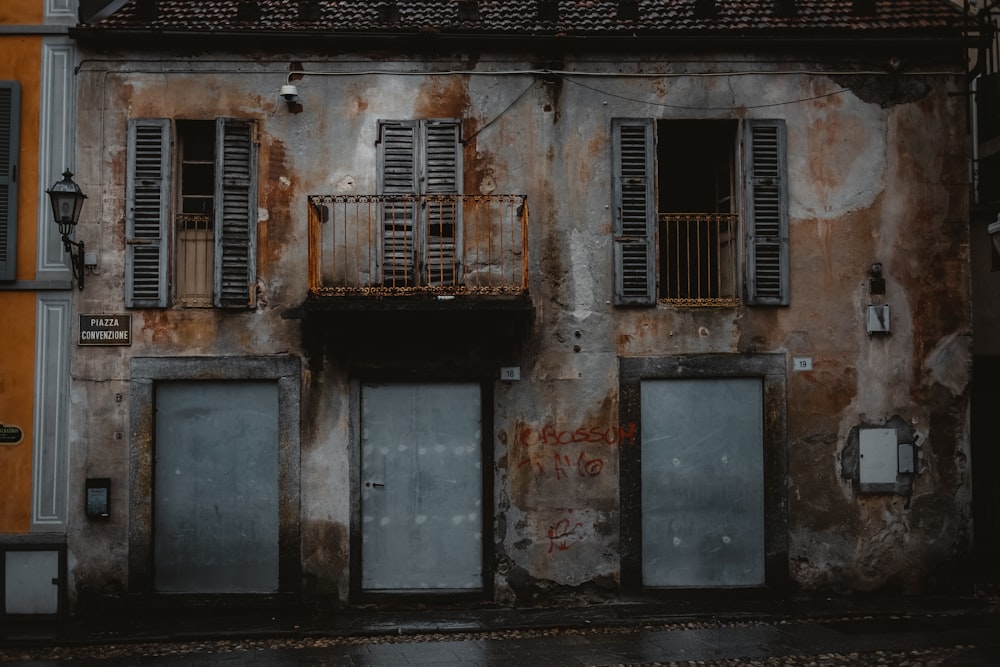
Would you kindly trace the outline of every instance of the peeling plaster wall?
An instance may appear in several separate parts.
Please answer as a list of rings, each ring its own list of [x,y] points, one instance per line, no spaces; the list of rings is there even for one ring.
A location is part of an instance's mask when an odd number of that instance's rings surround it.
[[[77,234],[99,258],[98,273],[77,300],[78,312],[123,313],[126,130],[129,117],[250,118],[259,121],[259,303],[254,311],[235,313],[201,309],[133,310],[133,345],[120,348],[75,348],[73,355],[73,497],[81,497],[84,476],[111,476],[114,489],[128,490],[128,405],[130,356],[303,356],[301,467],[302,593],[347,600],[350,576],[351,477],[355,414],[346,351],[310,345],[295,312],[307,293],[307,195],[376,193],[376,128],[379,119],[463,118],[465,193],[524,193],[530,202],[530,289],[535,311],[530,333],[510,364],[521,366],[521,381],[495,384],[493,412],[495,498],[492,555],[496,600],[512,604],[545,603],[560,595],[614,597],[619,583],[619,496],[621,447],[640,447],[634,424],[619,424],[619,357],[768,353],[812,357],[812,372],[788,372],[786,401],[789,577],[795,587],[805,592],[922,591],[959,581],[970,547],[967,395],[970,333],[965,118],[961,75],[917,75],[901,95],[896,78],[790,73],[788,62],[758,63],[742,58],[564,62],[562,70],[684,72],[664,77],[553,77],[530,74],[401,75],[361,73],[373,69],[420,70],[420,62],[304,61],[278,57],[151,61],[140,56],[128,61],[86,57],[80,71],[78,182],[90,198]],[[610,119],[615,118],[782,118],[788,124],[792,305],[786,308],[613,308]],[[850,430],[895,418],[908,422],[919,436],[921,469],[910,494],[859,496],[840,470]],[[72,587],[81,598],[119,595],[128,589],[123,553],[128,543],[127,504],[118,499],[107,524],[88,523],[78,508],[69,537]],[[862,311],[869,301],[868,269],[876,260],[884,265],[894,329],[889,337],[868,337]],[[301,108],[291,113],[276,93],[289,68],[329,73],[297,78]],[[476,70],[532,71],[534,63],[478,58]],[[465,69],[463,62],[440,60],[435,69]]]

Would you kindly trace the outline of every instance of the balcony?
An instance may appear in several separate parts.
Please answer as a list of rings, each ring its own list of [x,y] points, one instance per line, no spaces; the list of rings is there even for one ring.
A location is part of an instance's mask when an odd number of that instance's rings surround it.
[[[304,307],[311,312],[439,312],[531,311],[528,295],[528,201],[524,195],[434,195],[313,195],[309,197],[309,297]]]

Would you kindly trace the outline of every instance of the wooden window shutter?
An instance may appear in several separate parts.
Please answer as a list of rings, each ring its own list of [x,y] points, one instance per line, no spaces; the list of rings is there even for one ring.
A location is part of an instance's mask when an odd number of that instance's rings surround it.
[[[126,307],[166,307],[168,292],[167,268],[168,262],[167,242],[168,238],[170,123],[168,119],[134,119],[129,122],[128,141],[128,166],[126,178]]]
[[[461,246],[461,206],[458,197],[444,196],[438,198],[430,198],[421,214],[422,271],[421,279],[430,285],[446,284],[453,285],[459,280],[461,272],[456,248]],[[432,195],[458,195],[461,191],[461,166],[460,125],[457,121],[434,120],[426,122],[423,146],[424,163],[423,167],[424,193]]]
[[[378,156],[379,160],[379,177],[378,186],[380,194],[414,194],[418,192],[416,163],[417,139],[417,123],[413,121],[401,121],[397,122],[381,122],[379,128]]]
[[[655,282],[655,244],[656,212],[654,188],[655,160],[654,127],[652,119],[612,119],[614,184],[613,203],[614,263],[614,304],[619,305],[652,305],[656,303]]]
[[[218,118],[216,124],[215,214],[215,272],[214,305],[218,307],[243,308],[252,306],[256,280],[257,194],[257,159],[255,126],[252,121]]]
[[[424,152],[426,185],[424,189],[425,193],[436,193],[455,194],[460,192],[461,154],[459,147],[459,139],[460,125],[454,121],[428,121],[426,127]]]
[[[20,100],[20,87],[17,81],[0,81],[0,281],[13,281],[16,277],[17,196],[17,181],[19,146]]]
[[[387,197],[383,203],[380,219],[382,284],[391,287],[412,287],[416,281],[416,221],[417,209],[415,199],[406,195],[419,194],[418,173],[418,121],[382,121],[379,125],[378,152],[378,187],[380,195],[399,195],[399,197]]]
[[[752,120],[747,122],[744,139],[746,220],[746,259],[748,304],[753,305],[788,305],[790,297],[789,278],[789,254],[787,192],[786,128],[783,120]]]

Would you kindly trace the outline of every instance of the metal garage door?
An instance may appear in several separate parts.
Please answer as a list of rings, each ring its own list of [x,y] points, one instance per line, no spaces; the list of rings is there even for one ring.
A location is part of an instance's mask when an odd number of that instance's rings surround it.
[[[275,382],[163,382],[156,386],[156,418],[154,452],[154,588],[161,592],[219,593],[270,592],[278,590],[278,545],[279,506],[278,483],[278,390]]]
[[[641,389],[642,442],[641,446],[642,582],[646,587],[728,587],[764,584],[764,523],[762,381],[756,378],[728,379],[681,379],[642,381]]]

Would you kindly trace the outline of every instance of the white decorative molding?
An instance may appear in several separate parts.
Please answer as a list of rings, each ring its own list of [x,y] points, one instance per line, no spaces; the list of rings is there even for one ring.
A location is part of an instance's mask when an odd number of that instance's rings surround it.
[[[68,419],[69,403],[69,338],[71,331],[71,295],[67,293],[45,293],[38,296],[36,321],[35,362],[33,463],[31,531],[65,531],[68,517],[69,449]]]
[[[77,17],[77,0],[46,0],[45,5],[45,19],[47,22],[51,20],[64,21],[69,18],[75,22]]]
[[[62,38],[47,38],[42,41],[42,80],[40,106],[39,150],[37,276],[39,280],[69,277],[69,259],[65,252],[56,226],[53,222],[48,197],[45,192],[54,183],[60,179],[63,170],[74,168],[75,106],[75,82],[74,71],[76,52],[73,44]]]

